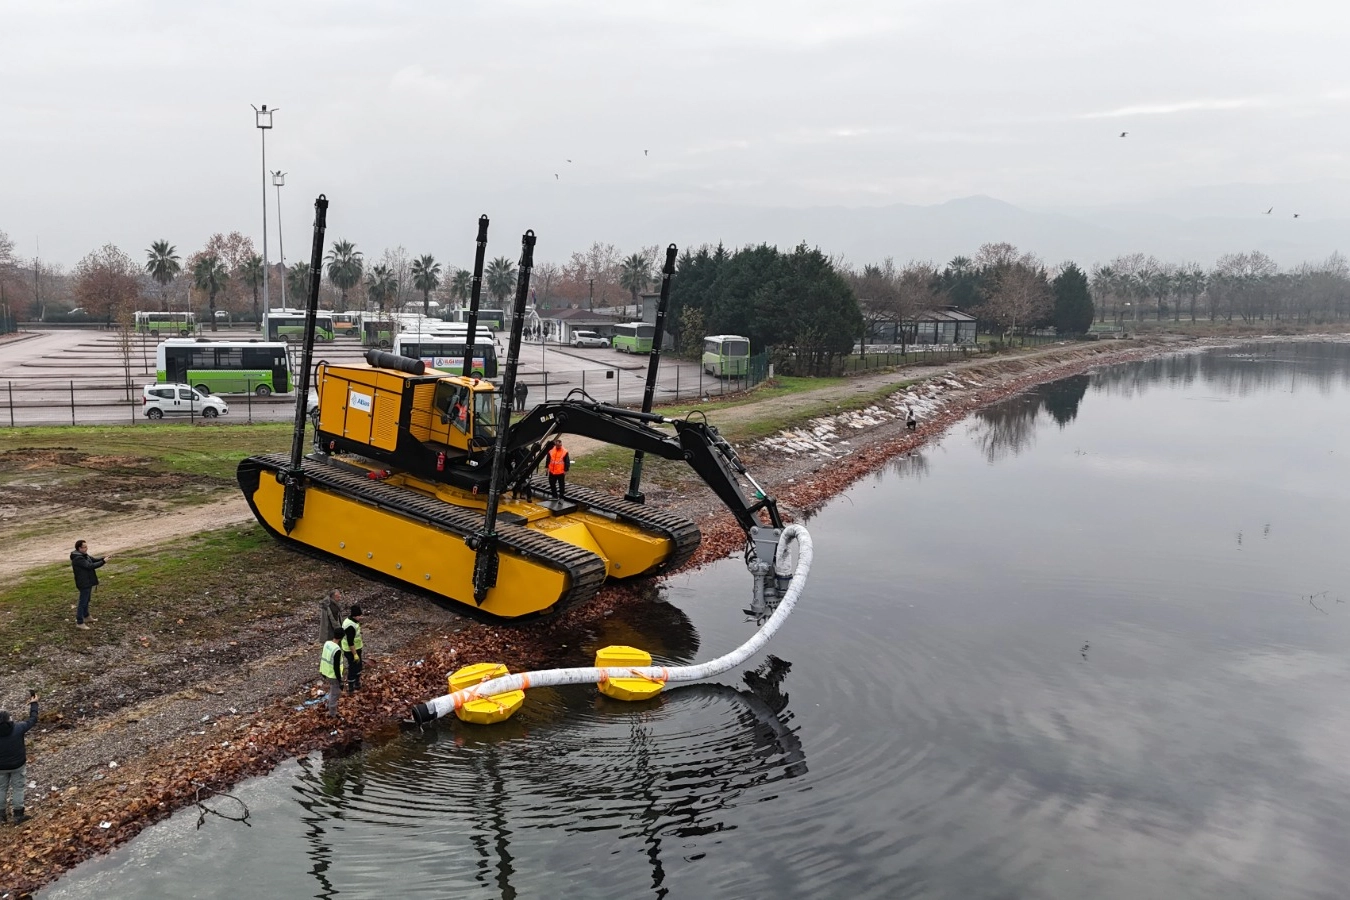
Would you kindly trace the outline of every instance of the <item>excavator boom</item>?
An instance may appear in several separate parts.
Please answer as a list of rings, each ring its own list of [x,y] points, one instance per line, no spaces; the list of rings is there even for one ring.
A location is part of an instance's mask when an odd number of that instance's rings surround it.
[[[575,434],[667,459],[685,461],[727,507],[748,535],[752,528],[764,526],[758,513],[767,511],[771,528],[782,529],[783,525],[775,501],[756,486],[756,500],[747,499],[737,479],[738,474],[752,481],[734,451],[714,427],[701,419],[677,419],[607,405],[588,399],[568,399],[540,404],[511,426],[506,448],[512,460],[506,479],[510,489],[521,490],[546,452],[548,439],[560,434]],[[661,430],[658,425],[673,427],[674,434]]]

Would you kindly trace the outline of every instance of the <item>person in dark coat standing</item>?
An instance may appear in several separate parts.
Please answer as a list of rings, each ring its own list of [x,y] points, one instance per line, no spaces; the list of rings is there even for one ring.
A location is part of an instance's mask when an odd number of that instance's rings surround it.
[[[524,411],[526,405],[528,393],[528,387],[523,380],[515,383],[514,393],[515,407],[515,411]]]
[[[18,825],[25,820],[26,751],[24,735],[37,724],[38,716],[38,694],[31,691],[29,716],[26,721],[18,723],[12,721],[8,712],[0,710],[0,821],[3,821],[5,805],[7,798],[13,811],[13,824]]]
[[[99,582],[96,569],[104,565],[108,556],[96,558],[88,554],[86,541],[78,540],[70,556],[76,586],[79,592],[79,596],[76,614],[76,627],[82,630],[89,630],[85,621],[96,622],[89,612],[89,606],[93,589]]]

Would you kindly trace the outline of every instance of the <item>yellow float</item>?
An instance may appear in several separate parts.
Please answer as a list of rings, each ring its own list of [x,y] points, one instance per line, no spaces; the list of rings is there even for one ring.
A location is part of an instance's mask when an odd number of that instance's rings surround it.
[[[469,700],[454,710],[460,720],[477,724],[494,724],[504,721],[517,712],[523,703],[525,695],[522,689]],[[448,685],[451,693],[471,688],[484,682],[510,674],[506,664],[485,662],[470,665],[457,670],[448,676]]]
[[[610,698],[628,701],[643,701],[656,696],[663,689],[664,681],[634,675],[620,678],[611,677],[599,683],[599,691]],[[626,668],[630,669],[650,667],[652,663],[651,655],[645,651],[628,646],[616,645],[602,648],[597,652],[595,662],[596,668]]]

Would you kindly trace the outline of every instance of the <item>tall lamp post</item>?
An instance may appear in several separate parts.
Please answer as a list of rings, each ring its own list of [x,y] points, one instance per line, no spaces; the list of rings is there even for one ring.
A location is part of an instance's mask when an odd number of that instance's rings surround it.
[[[280,188],[284,186],[286,173],[278,170],[272,173],[272,182],[276,189],[277,201],[276,205],[278,222],[278,234],[281,275],[282,308],[286,307],[287,290],[285,261],[284,260],[284,245],[282,223],[280,195]]]
[[[268,262],[267,218],[266,213],[266,189],[268,181],[268,172],[266,168],[265,149],[265,139],[266,131],[272,128],[272,116],[276,109],[270,110],[265,103],[260,109],[254,105],[257,128],[261,131],[262,145],[262,160],[263,180],[262,187],[263,209],[263,272],[264,276],[263,293],[263,303],[265,312],[270,310],[269,293]]]

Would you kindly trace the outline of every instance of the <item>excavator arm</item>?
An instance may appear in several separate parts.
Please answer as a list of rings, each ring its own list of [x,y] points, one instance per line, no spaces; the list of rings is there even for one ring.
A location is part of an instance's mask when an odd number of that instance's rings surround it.
[[[731,512],[749,536],[764,528],[759,512],[766,511],[771,529],[780,530],[784,527],[775,501],[756,484],[732,448],[711,424],[695,418],[677,419],[606,405],[591,399],[568,399],[543,403],[511,425],[507,448],[511,463],[505,478],[508,488],[519,490],[533,473],[547,450],[548,441],[560,434],[575,434],[671,460],[685,460]],[[744,476],[755,488],[755,500],[747,499],[736,476]],[[674,427],[674,434],[661,430],[658,425]]]

